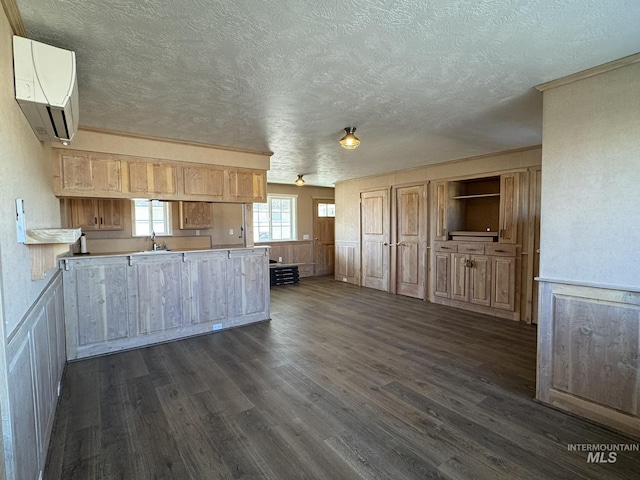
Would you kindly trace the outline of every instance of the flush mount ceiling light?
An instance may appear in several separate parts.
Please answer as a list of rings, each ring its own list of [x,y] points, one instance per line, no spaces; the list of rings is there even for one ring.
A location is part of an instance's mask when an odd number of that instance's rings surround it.
[[[299,174],[297,179],[296,179],[294,183],[298,186],[302,186],[305,184],[305,180],[303,179],[303,175]]]
[[[344,129],[346,133],[340,141],[340,145],[344,148],[349,150],[354,149],[358,147],[360,143],[360,141],[354,134],[356,127],[348,127]]]

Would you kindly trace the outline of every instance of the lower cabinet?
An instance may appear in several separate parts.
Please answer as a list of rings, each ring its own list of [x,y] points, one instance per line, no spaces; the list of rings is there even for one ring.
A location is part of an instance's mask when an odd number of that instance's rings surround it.
[[[433,262],[433,276],[432,283],[434,303],[439,303],[512,319],[519,319],[516,302],[517,279],[516,272],[517,263],[515,246],[495,246],[498,244],[465,244],[458,242],[448,241],[444,242],[435,242]]]
[[[67,359],[72,360],[137,347],[269,319],[270,305],[268,248],[147,253],[63,259],[61,263],[63,270],[65,315],[67,338]]]

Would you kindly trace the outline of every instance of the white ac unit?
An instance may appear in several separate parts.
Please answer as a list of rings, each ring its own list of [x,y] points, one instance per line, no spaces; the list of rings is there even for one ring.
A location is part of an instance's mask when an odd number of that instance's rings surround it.
[[[69,142],[73,139],[77,128],[79,116],[75,53],[18,36],[13,36],[16,99],[39,140],[46,141],[57,139],[64,143]]]

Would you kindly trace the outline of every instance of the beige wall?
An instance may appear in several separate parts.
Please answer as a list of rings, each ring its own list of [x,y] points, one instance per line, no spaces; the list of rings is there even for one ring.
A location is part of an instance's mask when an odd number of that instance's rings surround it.
[[[544,91],[541,226],[540,276],[550,279],[602,284],[640,289],[640,268],[637,261],[640,242],[640,62],[632,65]]]
[[[167,243],[169,248],[175,250],[183,248],[207,248],[223,246],[243,245],[243,239],[239,237],[242,224],[242,204],[216,203],[212,204],[214,215],[212,228],[197,230],[180,230],[179,202],[172,202],[172,217],[173,233],[171,237],[164,238],[160,237],[158,241]],[[149,237],[132,237],[132,206],[130,200],[123,200],[126,204],[124,210],[124,229],[120,231],[85,231],[89,253],[111,253],[149,250],[151,245]],[[79,241],[74,247],[74,251],[79,251]],[[230,234],[230,229],[234,231]]]
[[[93,130],[80,128],[70,146],[55,144],[55,148],[73,149],[96,152],[127,155],[180,161],[268,170],[270,165],[270,152],[254,152],[172,140]]]
[[[308,234],[308,239],[312,239],[313,235],[313,198],[324,199],[334,199],[334,189],[326,187],[303,186],[299,187],[295,185],[277,184],[270,183],[267,186],[267,194],[276,194],[297,195],[297,240],[304,240],[304,236]]]
[[[7,340],[11,334],[13,342],[26,342],[28,335],[16,329],[25,315],[48,284],[48,280],[31,281],[28,247],[17,242],[15,220],[15,198],[22,198],[24,202],[27,228],[60,227],[60,216],[58,202],[52,193],[50,147],[38,141],[14,98],[12,32],[4,10],[0,10],[0,411],[2,423],[0,428],[2,452],[0,456],[0,479],[13,478],[15,453],[12,440],[16,434],[13,430],[9,389],[16,387],[8,382],[9,363],[15,359],[7,357]],[[25,423],[25,430],[19,433],[24,437],[30,429],[25,420],[17,425],[18,429]],[[39,367],[38,358],[31,365],[32,370]],[[24,402],[33,405],[34,398],[24,398]]]
[[[3,312],[7,335],[14,329],[46,285],[47,281],[32,281],[30,277],[29,254],[28,247],[17,242],[15,222],[15,199],[22,198],[24,202],[27,229],[60,227],[60,215],[58,203],[52,192],[52,175],[50,157],[50,147],[37,139],[14,98],[13,62],[12,49],[12,33],[3,11],[0,20],[0,232],[0,264],[1,268]]]
[[[205,248],[221,246],[242,245],[244,240],[240,237],[240,228],[242,224],[242,204],[220,203],[213,203],[214,217],[214,228],[198,230],[198,239],[195,230],[179,230],[179,209],[178,202],[172,202],[172,210],[173,234],[171,238],[163,239],[171,249],[189,248],[196,245],[200,248]],[[149,238],[132,237],[132,214],[131,207],[127,205],[124,210],[124,230],[116,231],[86,232],[88,250],[92,253],[119,252],[129,252],[149,249],[150,243]],[[303,240],[304,235],[309,235],[310,240],[313,235],[313,198],[325,198],[332,199],[334,195],[334,188],[306,186],[301,187],[277,184],[268,184],[267,188],[268,194],[280,194],[297,195],[297,230],[298,240]],[[76,245],[73,249],[78,250],[80,246]],[[234,234],[229,234],[232,229]]]
[[[529,149],[466,159],[394,172],[387,174],[368,177],[338,183],[335,188],[336,208],[336,242],[355,242],[359,240],[359,197],[361,191],[411,183],[433,181],[446,178],[489,174],[541,165],[541,147],[534,147]]]

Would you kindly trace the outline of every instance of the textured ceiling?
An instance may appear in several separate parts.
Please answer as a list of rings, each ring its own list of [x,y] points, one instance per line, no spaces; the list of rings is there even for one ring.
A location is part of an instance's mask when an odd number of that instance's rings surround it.
[[[301,172],[309,184],[331,185],[336,181],[541,143],[541,94],[532,89],[535,85],[640,51],[640,3],[636,0],[397,0],[112,0],[16,0],[29,37],[77,52],[81,125],[249,149],[273,152],[269,182],[292,183]],[[341,149],[338,142],[346,126],[355,126],[362,145],[352,152]]]

